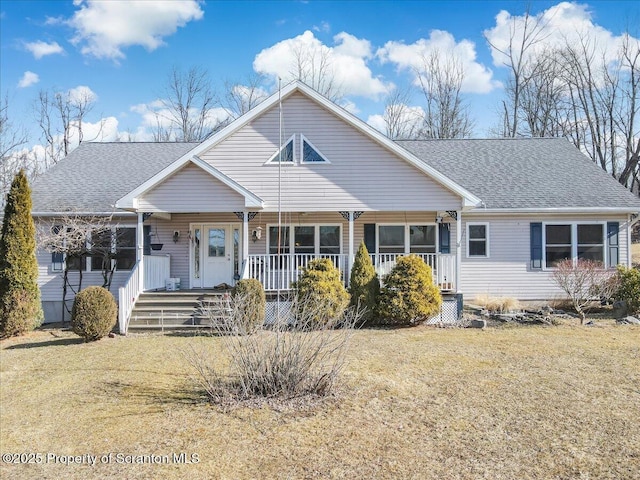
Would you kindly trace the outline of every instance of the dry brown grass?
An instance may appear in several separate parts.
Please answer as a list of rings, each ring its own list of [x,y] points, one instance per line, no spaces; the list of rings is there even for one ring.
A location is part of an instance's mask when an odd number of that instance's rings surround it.
[[[52,452],[60,455],[147,454],[198,453],[199,464],[66,466],[62,465],[1,465],[1,478],[242,478],[513,479],[594,478],[603,479],[633,479],[640,475],[640,327],[607,325],[595,327],[563,326],[476,330],[419,328],[394,330],[363,330],[355,333],[338,396],[302,410],[242,407],[224,412],[190,391],[186,366],[178,352],[194,339],[176,335],[123,336],[85,344],[69,333],[36,332],[24,338],[2,341],[0,354],[1,452]],[[219,338],[197,338],[216,344]]]
[[[521,306],[518,300],[512,297],[496,297],[484,294],[475,297],[475,303],[491,312],[498,312],[502,313],[509,312],[513,312],[519,310]]]

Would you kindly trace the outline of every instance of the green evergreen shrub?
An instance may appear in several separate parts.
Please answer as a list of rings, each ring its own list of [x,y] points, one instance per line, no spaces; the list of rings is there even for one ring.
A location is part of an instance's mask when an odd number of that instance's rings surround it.
[[[374,318],[376,312],[380,287],[380,283],[368,251],[364,242],[361,242],[355,257],[350,276],[349,292],[351,296],[351,305],[362,310],[362,319],[364,324],[371,324]]]
[[[24,332],[23,328],[15,329],[16,323],[32,329],[39,325],[43,317],[40,299],[40,291],[37,284],[38,270],[36,255],[36,235],[34,222],[31,213],[32,202],[31,197],[31,192],[25,172],[21,170],[14,179],[7,197],[0,241],[0,307],[0,336],[6,336],[18,334]],[[28,314],[33,318],[17,319],[18,313],[11,310],[10,305],[18,307],[19,314]]]
[[[234,312],[237,316],[238,327],[242,330],[241,333],[246,334],[252,333],[264,325],[266,314],[266,298],[263,286],[257,279],[243,279],[238,281],[232,292],[232,297],[234,304]]]
[[[103,287],[92,286],[83,290],[76,295],[73,306],[71,322],[74,333],[84,338],[86,342],[98,340],[111,332],[117,321],[117,306],[113,295]]]
[[[303,269],[298,281],[293,283],[293,287],[296,293],[296,307],[298,319],[303,317],[308,324],[306,327],[313,328],[321,328],[342,316],[349,303],[349,295],[343,284],[340,271],[336,268],[329,258],[311,260]]]
[[[628,313],[633,314],[640,313],[640,270],[633,268],[627,268],[622,265],[618,266],[619,286],[615,299],[625,301]]]
[[[2,317],[2,329],[0,335],[1,338],[22,335],[32,330],[41,323],[37,320],[39,306],[33,302],[31,296],[28,292],[21,290],[11,290],[4,298],[4,304],[0,306]]]
[[[383,278],[384,285],[381,289],[379,302],[378,319],[381,324],[402,326],[418,324],[437,314],[440,310],[442,300],[440,292],[433,281],[432,270],[421,258],[416,255],[400,256],[390,273]]]

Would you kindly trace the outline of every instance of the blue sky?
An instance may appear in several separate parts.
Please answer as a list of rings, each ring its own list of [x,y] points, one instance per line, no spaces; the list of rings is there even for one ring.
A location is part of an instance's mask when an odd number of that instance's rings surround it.
[[[133,133],[136,140],[149,140],[149,113],[160,96],[166,77],[172,66],[185,70],[196,64],[207,69],[219,89],[226,80],[241,81],[256,70],[266,75],[265,91],[273,91],[277,74],[286,78],[290,64],[291,51],[301,44],[329,51],[344,91],[343,105],[364,120],[378,126],[386,92],[414,82],[411,70],[418,55],[436,48],[457,55],[467,73],[464,96],[476,121],[475,136],[483,138],[497,121],[496,111],[507,72],[484,38],[483,31],[497,42],[505,41],[506,30],[500,19],[523,15],[527,3],[504,1],[375,1],[332,2],[328,1],[183,1],[101,2],[90,0],[62,1],[28,1],[0,0],[0,92],[8,97],[12,122],[30,130],[32,146],[39,142],[32,105],[40,89],[67,92],[81,87],[95,96],[95,105],[87,120],[96,126],[103,120],[103,140],[112,140],[125,130]],[[551,16],[549,43],[563,32],[579,28],[613,49],[620,34],[627,30],[638,39],[640,7],[637,1],[596,1],[569,3],[535,1],[531,3],[531,14]],[[414,96],[412,106],[419,107],[421,98]]]

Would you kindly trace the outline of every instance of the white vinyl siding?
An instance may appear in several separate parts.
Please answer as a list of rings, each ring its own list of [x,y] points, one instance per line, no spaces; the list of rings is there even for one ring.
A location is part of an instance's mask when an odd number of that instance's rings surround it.
[[[579,223],[619,222],[619,254],[620,262],[626,263],[627,255],[627,231],[628,225],[626,216],[584,216],[550,215],[545,217],[529,215],[497,216],[462,214],[464,236],[466,233],[466,224],[479,222],[490,224],[491,252],[490,258],[468,258],[466,250],[467,240],[463,238],[463,246],[461,270],[461,287],[465,300],[472,301],[476,295],[507,296],[524,300],[545,300],[563,297],[563,293],[554,283],[552,271],[545,269],[530,269],[530,223],[535,222],[564,224]],[[451,233],[453,253],[455,235]]]
[[[283,101],[283,121],[284,139],[295,134],[295,150],[300,152],[300,140],[303,135],[313,140],[313,145],[332,163],[328,164],[315,162],[303,163],[297,162],[281,170],[265,164],[277,149],[279,136],[278,121],[278,109],[274,107],[215,146],[200,155],[201,159],[209,163],[265,201],[265,211],[276,211],[278,203],[278,185],[281,185],[282,211],[329,211],[347,210],[370,211],[415,211],[456,210],[462,205],[460,197],[442,186],[420,171],[301,94],[295,94]],[[280,170],[280,183],[277,177]]]
[[[192,163],[188,163],[185,167],[145,194],[138,201],[138,206],[141,211],[150,212],[171,212],[192,213],[205,211],[209,212],[242,211],[245,207],[245,198],[240,194]]]

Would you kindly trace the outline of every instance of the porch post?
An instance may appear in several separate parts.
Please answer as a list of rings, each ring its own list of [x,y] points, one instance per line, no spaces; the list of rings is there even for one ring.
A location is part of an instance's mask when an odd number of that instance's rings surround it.
[[[243,214],[242,239],[242,251],[243,263],[248,260],[249,240],[249,213],[245,211]],[[249,270],[246,268],[239,274],[243,275]]]
[[[138,212],[137,216],[138,216],[136,232],[137,240],[136,259],[138,263],[139,279],[140,290],[143,291],[144,289],[144,230],[143,226],[144,218],[144,212]]]
[[[348,215],[348,232],[349,236],[348,255],[347,280],[347,286],[348,286],[350,278],[351,269],[353,265],[354,261],[354,212],[349,210]]]
[[[460,285],[461,281],[461,271],[462,249],[462,222],[461,217],[462,211],[458,210],[456,213],[456,293],[461,293],[461,289]]]

